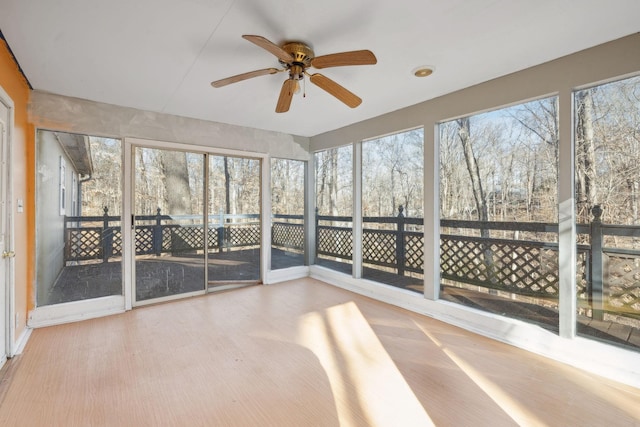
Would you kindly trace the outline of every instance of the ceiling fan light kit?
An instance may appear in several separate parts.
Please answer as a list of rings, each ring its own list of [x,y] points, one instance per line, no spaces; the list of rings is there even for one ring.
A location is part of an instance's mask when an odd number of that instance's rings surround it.
[[[313,67],[319,69],[341,66],[362,65],[372,65],[378,63],[375,56],[370,50],[363,50],[344,52],[315,57],[313,50],[306,44],[296,41],[288,42],[281,46],[276,45],[262,36],[252,35],[243,35],[242,37],[273,54],[277,57],[283,69],[269,68],[249,72],[225,78],[211,83],[214,88],[218,88],[255,77],[287,71],[289,75],[282,86],[276,106],[276,113],[282,113],[289,110],[293,94],[299,92],[299,81],[304,79],[306,74],[312,83],[324,90],[348,106],[354,108],[361,104],[362,100],[357,96],[331,79],[319,73],[309,74],[306,69]]]

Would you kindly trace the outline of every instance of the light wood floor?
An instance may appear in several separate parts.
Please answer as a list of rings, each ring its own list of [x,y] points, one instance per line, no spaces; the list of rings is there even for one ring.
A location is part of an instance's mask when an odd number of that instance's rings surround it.
[[[136,309],[121,315],[35,330],[22,355],[11,360],[0,374],[0,426],[426,426],[500,426],[507,425],[594,426],[640,425],[640,391],[412,313],[309,279],[272,285],[252,287]]]

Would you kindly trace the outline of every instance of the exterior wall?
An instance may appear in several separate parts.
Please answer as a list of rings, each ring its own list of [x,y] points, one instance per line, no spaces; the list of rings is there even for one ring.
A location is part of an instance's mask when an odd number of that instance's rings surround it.
[[[75,172],[72,163],[63,150],[53,132],[40,131],[37,137],[37,173],[36,177],[37,195],[36,226],[37,246],[36,263],[37,261],[36,276],[37,289],[36,306],[47,305],[47,294],[64,266],[64,221],[65,215],[74,215],[72,211],[72,176]],[[65,165],[65,214],[60,211],[60,158],[64,159]]]
[[[34,184],[33,175],[29,173],[33,165],[34,153],[34,128],[28,120],[28,105],[30,94],[29,86],[20,72],[8,49],[4,40],[0,39],[0,85],[14,102],[14,116],[13,133],[10,140],[12,177],[12,195],[11,206],[14,222],[13,237],[15,257],[14,269],[15,283],[14,291],[15,311],[15,332],[14,339],[19,339],[25,331],[28,311],[33,308],[34,296],[34,260],[35,256],[34,247],[35,218],[34,213]],[[22,200],[24,204],[24,212],[17,212],[16,205],[16,200]]]

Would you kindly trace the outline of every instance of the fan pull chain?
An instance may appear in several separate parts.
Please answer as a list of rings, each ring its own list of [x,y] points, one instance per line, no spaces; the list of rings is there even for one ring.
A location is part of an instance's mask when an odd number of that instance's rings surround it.
[[[303,80],[303,98],[306,98],[306,80],[305,78],[301,79]]]

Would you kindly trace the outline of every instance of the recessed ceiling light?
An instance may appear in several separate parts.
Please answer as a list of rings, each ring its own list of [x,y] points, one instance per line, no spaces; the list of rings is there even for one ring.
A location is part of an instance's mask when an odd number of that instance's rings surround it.
[[[426,65],[424,65],[416,68],[412,70],[412,73],[417,77],[426,77],[432,74],[434,70],[434,67]]]

